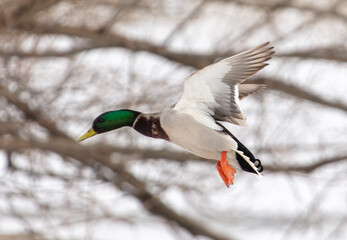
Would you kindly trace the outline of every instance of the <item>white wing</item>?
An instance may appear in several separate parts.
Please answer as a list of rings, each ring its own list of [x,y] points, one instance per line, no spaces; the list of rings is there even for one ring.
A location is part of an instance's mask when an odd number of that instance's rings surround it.
[[[221,130],[220,126],[215,123],[215,120],[230,122],[242,126],[247,126],[246,118],[243,115],[239,103],[239,85],[264,67],[269,64],[263,62],[270,59],[274,51],[272,51],[273,47],[268,47],[269,42],[262,45],[225,59],[201,69],[189,77],[185,80],[183,92],[181,97],[174,107],[175,110],[190,114],[198,121],[216,130]],[[241,85],[242,98],[265,87],[259,85],[256,87],[252,84],[248,84],[244,87]]]

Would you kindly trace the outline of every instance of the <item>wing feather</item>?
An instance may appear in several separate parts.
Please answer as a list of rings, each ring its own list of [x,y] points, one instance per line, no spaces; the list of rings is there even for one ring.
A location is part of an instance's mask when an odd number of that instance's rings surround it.
[[[239,99],[241,100],[251,94],[264,90],[266,87],[266,85],[264,84],[240,84],[239,87]]]
[[[174,109],[191,114],[196,120],[214,129],[221,129],[215,122],[216,120],[229,122],[241,126],[247,126],[246,119],[242,113],[239,103],[239,100],[250,94],[264,89],[264,85],[260,84],[242,84],[243,82],[269,64],[264,63],[269,60],[274,52],[272,47],[267,46],[270,43],[265,43],[254,48],[250,49],[206,67],[196,72],[185,80],[183,92],[181,97],[174,107]]]

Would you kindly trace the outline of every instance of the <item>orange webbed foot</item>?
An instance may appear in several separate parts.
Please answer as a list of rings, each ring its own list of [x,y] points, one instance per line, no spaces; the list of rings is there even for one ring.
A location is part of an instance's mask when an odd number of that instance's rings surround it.
[[[226,151],[223,151],[221,155],[221,160],[217,162],[217,169],[222,179],[227,187],[228,187],[232,184],[233,184],[234,177],[234,173],[236,173],[235,169],[232,168],[228,163],[226,159]]]

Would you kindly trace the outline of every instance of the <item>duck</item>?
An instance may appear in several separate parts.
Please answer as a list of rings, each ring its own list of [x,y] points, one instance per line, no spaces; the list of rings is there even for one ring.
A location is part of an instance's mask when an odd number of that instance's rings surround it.
[[[240,106],[240,101],[251,94],[264,90],[267,85],[263,84],[246,83],[248,79],[266,66],[275,52],[269,42],[260,45],[219,61],[195,72],[185,79],[181,97],[174,105],[156,113],[145,113],[128,109],[123,109],[105,112],[95,118],[90,129],[76,140],[80,142],[91,137],[127,126],[148,137],[161,139],[171,142],[204,159],[217,160],[216,168],[224,183],[228,187],[234,183],[234,176],[237,170],[242,170],[260,176],[263,169],[261,161],[253,156],[251,151],[234,136],[222,123],[226,122],[243,127],[249,126]]]

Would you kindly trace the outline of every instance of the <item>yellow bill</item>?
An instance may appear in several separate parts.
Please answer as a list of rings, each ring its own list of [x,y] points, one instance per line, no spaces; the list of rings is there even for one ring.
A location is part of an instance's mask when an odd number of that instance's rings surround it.
[[[90,128],[88,131],[77,139],[75,140],[78,142],[80,142],[97,134],[94,130],[93,128]]]

